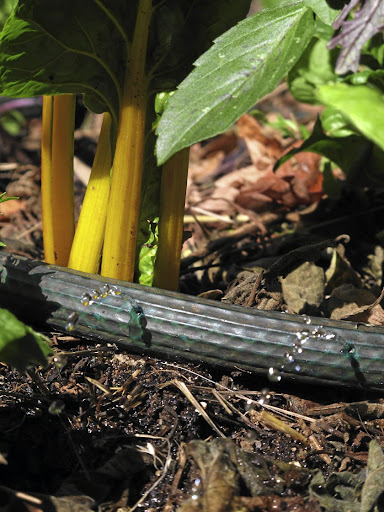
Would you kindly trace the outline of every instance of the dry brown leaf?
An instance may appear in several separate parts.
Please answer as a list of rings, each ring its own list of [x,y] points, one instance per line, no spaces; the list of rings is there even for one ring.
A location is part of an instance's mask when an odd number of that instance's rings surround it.
[[[19,200],[12,200],[4,202],[0,204],[0,222],[6,222],[10,220],[13,215],[19,211],[24,210],[26,202],[25,198]]]
[[[331,314],[331,318],[337,320],[349,320],[357,322],[370,323],[376,325],[380,325],[384,324],[384,311],[379,304],[384,295],[384,289],[377,299],[369,290],[359,289],[351,284],[345,284],[334,289],[328,301],[328,307]]]
[[[223,152],[227,154],[234,150],[237,146],[238,139],[237,135],[233,132],[227,132],[220,135],[211,140],[208,144],[201,148],[201,157],[205,158],[210,155],[219,151]]]
[[[256,164],[261,156],[267,156],[272,160],[276,160],[282,154],[282,148],[277,139],[265,136],[263,132],[263,129],[260,124],[255,118],[248,114],[244,114],[237,122],[238,135],[245,140],[252,162]]]
[[[290,312],[299,314],[308,313],[313,314],[315,310],[319,307],[322,302],[324,297],[325,281],[324,270],[313,263],[309,262],[305,262],[281,281],[284,299],[288,307]]]

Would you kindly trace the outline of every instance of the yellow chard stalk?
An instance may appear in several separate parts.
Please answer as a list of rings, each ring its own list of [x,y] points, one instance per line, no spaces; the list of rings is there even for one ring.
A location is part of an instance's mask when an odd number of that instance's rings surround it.
[[[130,57],[125,76],[122,101],[113,167],[111,190],[107,216],[101,274],[105,276],[129,281],[133,281],[134,273],[135,257],[143,166],[146,111],[148,86],[148,78],[145,73],[145,67],[148,36],[152,10],[152,0],[140,0],[139,3]]]
[[[158,250],[156,258],[155,269],[154,286],[164,289],[176,291],[178,287],[183,231],[183,225],[189,158],[189,148],[185,148],[174,155],[164,164],[162,171],[161,193],[160,200],[160,212],[158,242]]]
[[[42,139],[42,164],[41,175],[42,197],[43,241],[46,262],[63,266],[67,265],[74,233],[74,196],[73,173],[74,133],[75,101],[75,95],[65,94],[52,97],[46,96],[43,100]]]
[[[68,266],[73,269],[91,273],[98,273],[100,264],[101,253],[103,244],[108,200],[110,188],[110,174],[112,158],[111,149],[111,117],[109,113],[105,113],[104,115],[98,143],[90,177],[82,207],[70,255]]]

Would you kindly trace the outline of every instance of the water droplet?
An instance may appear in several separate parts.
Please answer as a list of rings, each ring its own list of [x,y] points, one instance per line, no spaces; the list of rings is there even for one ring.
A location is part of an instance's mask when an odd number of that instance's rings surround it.
[[[298,372],[302,371],[301,370],[301,369],[300,365],[296,365],[295,367],[295,371]]]
[[[84,306],[88,306],[88,305],[92,304],[92,296],[88,293],[84,293],[81,298],[81,302]]]
[[[303,316],[302,314],[303,321],[308,325],[310,325],[312,321],[310,317],[309,316],[304,314]]]
[[[65,330],[69,331],[69,332],[73,331],[77,324],[79,320],[79,316],[78,313],[74,312],[73,312],[68,316],[66,325],[65,326]]]
[[[57,354],[57,355],[53,357],[53,361],[57,369],[59,370],[64,367],[67,363],[68,359],[67,357],[63,355]]]
[[[192,500],[197,500],[201,495],[201,483],[202,483],[200,478],[196,478],[194,481],[191,491],[192,491],[192,495],[191,496]]]
[[[96,299],[100,298],[100,291],[97,289],[90,291],[91,295],[91,297],[94,299]]]
[[[59,415],[65,408],[65,404],[64,402],[60,400],[56,400],[51,403],[48,409],[48,412],[53,415]]]
[[[254,410],[254,401],[252,399],[248,399],[245,406],[245,410],[248,411]]]
[[[270,393],[268,388],[263,388],[261,391],[260,397],[258,402],[259,402],[260,405],[268,405],[271,397]]]
[[[294,344],[292,349],[293,353],[297,354],[301,354],[303,352],[303,348],[302,348],[301,344]]]
[[[309,340],[307,339],[310,337],[311,333],[308,329],[303,329],[303,330],[296,332],[296,336],[300,342],[304,343]]]
[[[268,370],[268,379],[272,382],[280,382],[282,378],[281,372],[282,371],[275,368],[271,367]]]
[[[286,363],[293,363],[295,361],[293,353],[287,351],[284,355],[284,360],[285,358]]]
[[[321,338],[325,337],[326,333],[323,327],[324,326],[317,326],[313,328],[311,332],[311,335],[316,338]]]
[[[109,291],[110,288],[108,284],[105,284],[101,286],[99,290],[100,292],[101,297],[104,298],[108,295]]]
[[[108,294],[109,293],[110,295],[117,296],[122,294],[121,290],[114,286],[110,287],[109,288]]]
[[[347,342],[341,351],[342,353],[352,357],[354,357],[356,353],[356,349],[354,345],[348,343]]]

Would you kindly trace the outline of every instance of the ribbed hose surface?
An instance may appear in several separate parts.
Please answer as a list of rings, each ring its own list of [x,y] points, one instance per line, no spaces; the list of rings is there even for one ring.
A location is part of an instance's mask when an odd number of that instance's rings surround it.
[[[180,358],[260,372],[266,375],[269,368],[275,368],[274,378],[278,378],[283,364],[283,375],[314,382],[384,389],[384,329],[357,325],[353,323],[314,318],[308,326],[300,316],[269,312],[218,303],[193,297],[85,274],[6,254],[0,252],[0,305],[9,309],[21,319],[34,325],[43,324],[62,331],[72,328],[71,333],[89,339],[104,342],[114,342],[133,352],[156,355],[173,360]],[[92,304],[84,305],[81,298],[106,284],[117,288],[122,293],[98,298]]]

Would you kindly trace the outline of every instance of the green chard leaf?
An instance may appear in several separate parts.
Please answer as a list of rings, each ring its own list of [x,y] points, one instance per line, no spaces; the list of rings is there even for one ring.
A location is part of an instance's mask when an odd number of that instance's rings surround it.
[[[14,367],[22,372],[32,366],[47,364],[47,357],[53,352],[47,343],[47,339],[20,321],[11,313],[7,310],[0,308],[0,323],[1,327],[0,338],[0,361]]]
[[[343,83],[319,86],[318,94],[321,101],[325,104],[337,109],[365,136],[384,150],[384,126],[383,122],[384,114],[384,97],[382,93],[368,86],[353,86]]]
[[[382,171],[384,163],[384,151],[365,137],[361,135],[354,134],[347,136],[330,137],[324,133],[320,119],[318,119],[313,129],[311,136],[302,144],[300,148],[295,148],[284,155],[275,165],[275,170],[281,165],[297,153],[305,151],[319,154],[331,161],[343,170],[347,177],[348,182],[353,186],[361,187],[366,184],[383,187],[384,183],[384,174]],[[332,195],[331,188],[335,186],[334,180],[331,175],[325,173],[325,180],[329,182],[328,186],[325,182],[325,192]],[[346,130],[348,125],[342,125]]]
[[[293,1],[271,9],[265,9],[245,20],[215,40],[215,44],[195,62],[196,68],[182,83],[172,98],[158,126],[157,157],[160,165],[176,152],[201,140],[208,138],[224,131],[244,113],[266,94],[274,89],[295,63],[305,49],[313,34],[315,27],[312,10],[306,7],[302,0]]]
[[[20,97],[69,93],[84,94],[85,104],[94,112],[110,111],[116,121],[118,115],[126,64],[132,39],[138,1],[115,0],[111,3],[107,0],[83,0],[79,2],[72,0],[19,0],[17,7],[8,20],[0,36],[0,94],[13,97]],[[209,47],[213,39],[245,16],[249,8],[250,0],[213,0],[208,3],[204,0],[169,0],[165,2],[154,0],[154,18],[151,28],[148,52],[148,71],[151,75],[151,90],[172,90],[190,71],[194,60]]]
[[[356,131],[350,123],[340,111],[332,107],[326,106],[322,112],[320,116],[322,126],[326,134],[331,137],[346,137],[352,135],[356,135]]]
[[[366,150],[367,142],[364,137],[353,135],[341,138],[335,138],[327,136],[323,131],[320,119],[318,119],[314,127],[311,135],[301,146],[290,151],[283,156],[275,165],[275,170],[297,153],[305,151],[319,154],[330,160],[341,168],[344,172],[348,174],[350,170],[356,163],[360,161]]]
[[[211,46],[213,40],[246,16],[250,5],[250,0],[187,0],[166,0],[157,7],[154,14],[153,24],[150,34],[148,66],[152,73],[151,90],[156,92],[169,91],[173,90],[190,72],[194,61]]]
[[[119,107],[126,55],[129,50],[129,33],[125,32],[126,28],[133,30],[129,22],[135,14],[130,2],[123,0],[115,0],[111,9],[105,0],[82,0],[81,2],[57,0],[19,0],[17,7],[7,21],[0,35],[0,94],[15,97],[34,96],[48,94],[83,93],[86,105],[95,112],[109,111],[116,120]],[[128,21],[123,29],[119,22],[120,18]]]
[[[314,104],[318,104],[317,87],[326,83],[337,79],[334,69],[338,51],[331,51],[327,49],[327,41],[314,37],[310,42],[305,50],[295,65],[290,71],[288,75],[288,84],[291,92],[298,101]]]

